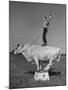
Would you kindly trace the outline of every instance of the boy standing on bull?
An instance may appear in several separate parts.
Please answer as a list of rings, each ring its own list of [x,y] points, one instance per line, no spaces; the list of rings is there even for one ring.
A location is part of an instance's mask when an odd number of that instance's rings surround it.
[[[43,42],[43,45],[41,46],[47,46],[47,42],[46,35],[48,31],[48,26],[50,25],[50,21],[52,17],[50,14],[48,17],[45,17],[44,15],[43,22],[43,30],[42,28],[43,32],[42,38]]]

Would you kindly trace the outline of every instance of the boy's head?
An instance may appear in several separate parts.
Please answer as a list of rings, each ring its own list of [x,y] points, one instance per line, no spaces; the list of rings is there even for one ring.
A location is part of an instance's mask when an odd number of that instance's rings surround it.
[[[52,15],[50,14],[48,17],[44,16],[43,19],[44,20],[51,20],[52,19]]]

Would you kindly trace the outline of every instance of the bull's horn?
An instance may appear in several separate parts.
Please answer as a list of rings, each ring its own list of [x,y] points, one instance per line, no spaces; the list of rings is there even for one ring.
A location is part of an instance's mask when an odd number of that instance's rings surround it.
[[[29,47],[29,45],[25,46],[24,44],[24,47],[19,50],[19,53],[23,52],[25,50]]]

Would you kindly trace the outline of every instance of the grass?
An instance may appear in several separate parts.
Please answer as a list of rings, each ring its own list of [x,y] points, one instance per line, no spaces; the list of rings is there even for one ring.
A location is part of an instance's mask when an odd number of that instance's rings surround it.
[[[43,81],[45,82],[39,81],[35,81],[34,78],[34,73],[36,70],[36,65],[32,65],[31,62],[27,62],[27,61],[23,55],[16,55],[10,54],[10,70],[9,68],[10,75],[8,76],[10,76],[9,80],[10,78],[9,83],[9,88],[13,89],[14,88],[26,88],[37,87],[41,87],[56,86],[61,86],[66,85],[66,56],[64,55],[62,55],[59,63],[55,64],[49,72],[50,78],[50,80],[48,81]]]

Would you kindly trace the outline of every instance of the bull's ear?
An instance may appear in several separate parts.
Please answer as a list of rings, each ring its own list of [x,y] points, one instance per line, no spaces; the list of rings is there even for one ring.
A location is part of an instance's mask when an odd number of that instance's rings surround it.
[[[21,44],[17,44],[18,48],[20,45]]]
[[[14,50],[15,50],[20,46],[18,44],[17,44]]]

